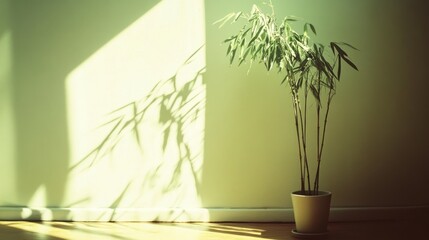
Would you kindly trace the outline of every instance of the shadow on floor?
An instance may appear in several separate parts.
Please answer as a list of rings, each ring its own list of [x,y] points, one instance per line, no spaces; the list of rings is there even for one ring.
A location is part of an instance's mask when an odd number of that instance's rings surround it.
[[[57,240],[74,239],[79,240],[83,239],[100,240],[138,240],[142,239],[149,240],[172,239],[200,240],[209,239],[236,240],[291,240],[298,239],[291,235],[291,230],[296,226],[292,223],[164,223],[142,222],[119,222],[115,223],[109,222],[0,222],[0,239],[39,240]],[[335,222],[329,224],[329,235],[323,239],[333,240],[372,240],[387,239],[391,240],[414,239],[418,240],[427,238],[429,226],[429,221],[425,220],[386,220],[382,221],[350,222]]]
[[[8,223],[0,222],[0,239],[10,240],[14,239],[19,240],[36,240],[40,239],[47,240],[65,240],[65,238],[55,237],[56,236],[51,236],[45,231],[39,231],[35,230],[38,228],[33,228],[33,230],[28,230],[29,225],[27,225],[28,222],[12,222]]]

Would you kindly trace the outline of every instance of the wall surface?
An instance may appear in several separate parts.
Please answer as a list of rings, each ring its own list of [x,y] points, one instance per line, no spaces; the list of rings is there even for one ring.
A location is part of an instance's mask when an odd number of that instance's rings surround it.
[[[323,43],[330,41],[345,41],[357,47],[360,51],[350,51],[351,57],[359,67],[359,73],[346,68],[334,100],[329,122],[321,176],[321,188],[333,191],[333,206],[382,206],[425,205],[429,204],[429,194],[422,190],[422,185],[429,180],[426,171],[429,167],[429,149],[428,132],[429,108],[425,97],[429,84],[426,63],[429,23],[422,1],[296,1],[274,1],[276,16],[296,15],[314,24],[318,31],[317,40]],[[230,12],[249,11],[254,1],[206,1],[207,43],[207,105],[205,165],[203,182],[207,184],[203,195],[207,206],[291,207],[288,193],[299,188],[299,168],[289,90],[280,85],[279,76],[274,72],[267,73],[262,67],[253,66],[247,75],[248,66],[228,66],[228,60],[225,56],[227,46],[219,43],[240,29],[241,24],[228,24],[220,29],[210,24]]]
[[[290,193],[299,187],[299,168],[289,90],[281,83],[282,73],[268,72],[256,62],[248,73],[249,64],[230,66],[226,54],[226,45],[221,42],[241,28],[241,22],[226,25],[220,29],[212,23],[232,11],[249,11],[255,2],[263,8],[262,1],[195,0],[127,1],[78,0],[54,1],[0,0],[0,218],[7,218],[7,211],[14,208],[22,219],[50,218],[107,220],[113,219],[176,220],[196,219],[203,220],[241,220],[235,215],[219,215],[219,209],[280,209],[276,214],[291,208]],[[334,99],[329,123],[321,175],[321,188],[334,192],[332,206],[336,208],[361,207],[396,207],[429,206],[429,196],[424,186],[429,180],[428,128],[429,110],[426,91],[429,87],[427,69],[429,20],[421,1],[382,0],[376,1],[327,0],[323,1],[273,0],[278,18],[288,15],[298,16],[316,25],[318,42],[345,41],[361,49],[349,53],[359,68],[359,73],[346,68]],[[60,217],[45,209],[62,209]],[[173,209],[199,209],[184,213]],[[261,215],[275,214],[261,211]]]

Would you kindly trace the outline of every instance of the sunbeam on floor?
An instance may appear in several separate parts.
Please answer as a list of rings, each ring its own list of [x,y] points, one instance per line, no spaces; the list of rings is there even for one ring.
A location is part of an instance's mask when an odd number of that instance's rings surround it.
[[[0,239],[5,240],[123,240],[177,240],[213,240],[217,239],[228,240],[291,240],[296,239],[291,233],[294,223],[160,223],[138,222],[44,222],[2,221],[0,225]],[[388,221],[348,222],[329,223],[329,234],[325,239],[336,240],[370,240],[387,239],[391,240],[408,239],[427,239],[429,222],[425,220],[399,221]]]

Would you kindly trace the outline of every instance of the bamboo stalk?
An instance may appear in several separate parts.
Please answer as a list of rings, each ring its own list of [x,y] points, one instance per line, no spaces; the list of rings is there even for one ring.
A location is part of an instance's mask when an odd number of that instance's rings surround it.
[[[302,150],[300,138],[299,125],[297,109],[298,109],[297,105],[298,101],[297,102],[297,97],[294,91],[292,91],[292,100],[293,104],[294,116],[295,121],[297,138],[299,153],[300,170],[301,184],[301,191],[305,191],[305,179],[304,175],[305,175],[303,160],[302,155]]]
[[[303,115],[300,101],[299,100],[299,96],[297,91],[296,90],[297,103],[298,113],[301,131],[301,137],[303,154],[304,168],[304,172],[307,179],[308,190],[309,194],[311,194],[311,190],[310,173],[308,162],[308,158],[306,140],[304,134],[304,128]]]

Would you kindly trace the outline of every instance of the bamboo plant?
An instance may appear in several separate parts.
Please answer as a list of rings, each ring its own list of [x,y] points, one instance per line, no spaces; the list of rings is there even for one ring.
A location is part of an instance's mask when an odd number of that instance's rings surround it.
[[[357,71],[358,70],[345,51],[344,47],[356,48],[344,42],[330,42],[328,47],[322,44],[313,42],[310,36],[316,36],[316,29],[312,23],[302,23],[303,31],[299,32],[292,27],[291,22],[301,23],[296,17],[286,16],[279,22],[276,18],[273,5],[270,0],[271,13],[264,13],[255,4],[249,13],[238,12],[229,14],[214,23],[221,26],[229,22],[233,23],[242,20],[246,22],[238,33],[223,41],[228,45],[227,54],[231,65],[236,61],[239,65],[250,61],[250,65],[255,62],[263,63],[267,71],[274,69],[285,75],[281,83],[288,85],[291,93],[299,157],[301,193],[307,195],[318,195],[320,183],[320,171],[328,121],[331,104],[341,77],[343,62]],[[316,166],[310,171],[310,158],[308,148],[308,128],[309,102],[311,95],[315,102],[316,119],[315,134]]]

